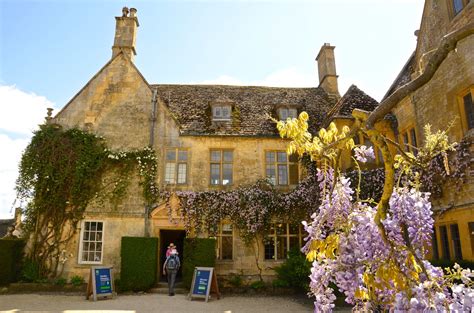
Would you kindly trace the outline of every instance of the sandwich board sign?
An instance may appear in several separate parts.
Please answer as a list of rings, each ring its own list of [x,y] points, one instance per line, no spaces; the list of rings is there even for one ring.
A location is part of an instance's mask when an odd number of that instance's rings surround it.
[[[98,297],[104,297],[113,296],[113,282],[112,267],[91,267],[88,285],[87,290],[86,299],[89,299],[90,295],[93,294],[93,300],[96,301]]]
[[[191,288],[188,298],[191,300],[194,298],[204,298],[207,303],[211,292],[216,294],[218,300],[220,298],[220,294],[218,288],[216,275],[213,267],[195,267],[194,273],[192,281]]]

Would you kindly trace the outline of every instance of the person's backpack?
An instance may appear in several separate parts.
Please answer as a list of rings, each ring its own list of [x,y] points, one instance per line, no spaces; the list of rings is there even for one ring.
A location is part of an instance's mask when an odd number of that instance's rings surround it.
[[[169,270],[173,270],[177,269],[179,265],[178,266],[178,261],[175,255],[170,255],[166,264],[166,269]]]

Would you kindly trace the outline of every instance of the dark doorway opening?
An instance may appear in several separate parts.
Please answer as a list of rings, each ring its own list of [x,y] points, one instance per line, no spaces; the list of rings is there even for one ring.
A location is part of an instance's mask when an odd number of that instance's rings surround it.
[[[166,252],[168,247],[170,243],[174,243],[176,245],[179,257],[181,262],[181,266],[177,274],[177,281],[181,280],[182,276],[182,265],[184,261],[183,248],[184,243],[184,239],[186,236],[186,232],[183,230],[160,230],[160,270],[159,281],[166,281],[167,279],[165,275],[163,275],[163,265],[166,259]]]

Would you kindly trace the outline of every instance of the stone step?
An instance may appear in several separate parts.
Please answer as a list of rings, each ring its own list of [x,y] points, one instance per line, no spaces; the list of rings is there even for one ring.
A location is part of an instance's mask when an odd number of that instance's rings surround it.
[[[148,291],[149,293],[162,294],[168,294],[168,288],[167,286],[165,287],[157,287],[153,288]],[[188,292],[189,291],[183,288],[174,288],[175,294],[187,294]]]

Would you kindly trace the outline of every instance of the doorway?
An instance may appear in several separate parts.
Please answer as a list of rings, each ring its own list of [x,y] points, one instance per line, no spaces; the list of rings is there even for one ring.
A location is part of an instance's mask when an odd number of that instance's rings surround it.
[[[177,274],[177,280],[181,280],[182,276],[182,266],[184,261],[184,257],[183,253],[184,249],[183,244],[184,246],[184,239],[186,236],[186,232],[183,230],[160,230],[160,270],[159,281],[166,281],[167,279],[165,275],[163,275],[163,266],[166,259],[166,252],[168,247],[170,243],[174,243],[177,249],[181,264]]]

